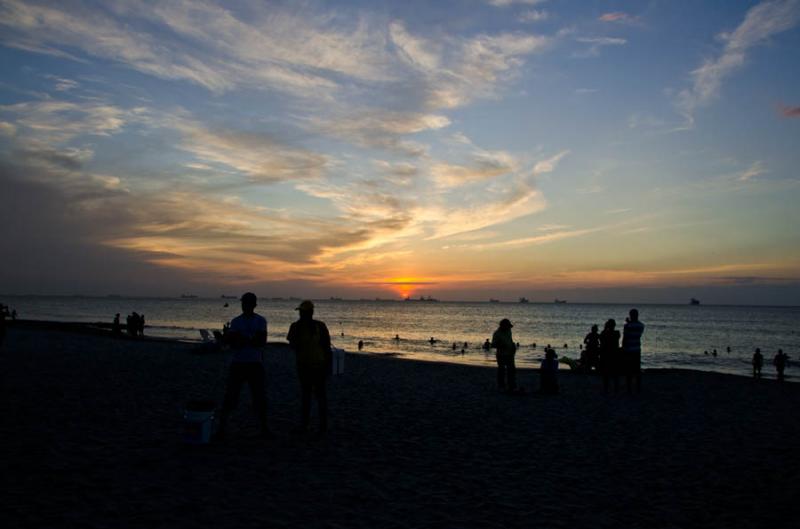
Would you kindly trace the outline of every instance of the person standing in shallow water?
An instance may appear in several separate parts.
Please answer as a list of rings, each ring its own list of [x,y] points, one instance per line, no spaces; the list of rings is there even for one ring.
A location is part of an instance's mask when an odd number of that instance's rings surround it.
[[[267,427],[265,381],[265,372],[263,362],[263,354],[267,339],[267,320],[262,316],[254,312],[257,302],[257,296],[249,291],[241,297],[242,314],[231,321],[230,327],[224,338],[233,351],[216,439],[225,440],[229,415],[236,408],[241,390],[245,383],[250,387],[253,406],[260,424],[262,438],[271,438],[272,434]]]
[[[600,357],[601,369],[603,373],[604,389],[608,394],[609,383],[613,382],[615,394],[619,388],[618,374],[619,370],[619,343],[620,335],[619,331],[615,330],[616,323],[614,319],[609,319],[606,323],[603,330],[600,335]]]
[[[780,383],[784,381],[784,371],[787,365],[788,361],[788,357],[780,348],[773,360],[773,363],[776,368],[777,374],[777,379]]]
[[[623,328],[622,345],[622,358],[623,366],[626,378],[626,385],[628,393],[631,393],[633,380],[636,380],[636,391],[641,392],[641,337],[644,331],[644,324],[639,321],[639,314],[637,309],[630,309],[629,316]]]
[[[328,427],[328,416],[326,386],[326,380],[331,364],[332,356],[330,335],[325,323],[313,319],[314,305],[310,300],[305,300],[295,309],[299,311],[299,319],[291,324],[287,337],[288,341],[296,356],[297,373],[300,384],[302,400],[301,417],[301,424],[292,431],[296,433],[305,433],[308,429],[310,421],[312,392],[316,397],[320,423],[318,435],[324,434]]]
[[[760,351],[760,348],[756,348],[752,358],[753,373],[753,377],[757,379],[761,379],[761,372],[763,365],[763,356]]]
[[[510,392],[516,391],[516,375],[515,360],[516,346],[513,340],[511,329],[513,326],[508,318],[500,321],[498,329],[494,333],[492,339],[491,346],[496,349],[496,359],[498,367],[497,378],[498,389],[502,391],[506,390]]]

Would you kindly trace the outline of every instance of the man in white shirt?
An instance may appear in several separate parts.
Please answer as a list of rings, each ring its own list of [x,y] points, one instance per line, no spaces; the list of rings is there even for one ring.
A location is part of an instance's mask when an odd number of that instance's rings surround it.
[[[249,384],[253,405],[260,423],[262,437],[271,439],[272,435],[267,426],[265,382],[265,373],[263,363],[263,354],[267,339],[267,320],[254,312],[257,302],[257,296],[249,291],[241,297],[242,314],[231,321],[229,330],[225,335],[225,341],[233,349],[226,389],[218,430],[216,436],[218,440],[224,440],[226,432],[228,417],[238,403],[239,395],[244,384]]]

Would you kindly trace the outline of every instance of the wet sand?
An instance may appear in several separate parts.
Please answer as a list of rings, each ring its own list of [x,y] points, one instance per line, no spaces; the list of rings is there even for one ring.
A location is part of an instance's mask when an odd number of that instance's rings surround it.
[[[561,374],[562,395],[554,397],[498,395],[491,368],[419,362],[377,355],[347,355],[346,373],[330,382],[331,432],[322,441],[290,436],[300,409],[291,353],[285,346],[271,345],[267,363],[269,416],[278,439],[260,441],[246,391],[233,419],[228,443],[192,448],[181,444],[183,403],[194,398],[222,399],[226,354],[193,355],[194,345],[160,341],[138,341],[60,330],[11,328],[0,353],[0,452],[2,458],[0,520],[4,527],[480,527],[796,527],[795,499],[800,489],[800,385],[719,374],[671,370],[646,371],[641,395],[603,396],[601,379],[574,373]],[[522,369],[517,378],[529,388],[539,385],[537,375]]]

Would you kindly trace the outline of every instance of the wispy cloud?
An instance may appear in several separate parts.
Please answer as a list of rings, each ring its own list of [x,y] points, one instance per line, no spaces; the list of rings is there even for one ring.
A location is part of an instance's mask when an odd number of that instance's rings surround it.
[[[301,126],[330,136],[338,140],[343,140],[364,147],[374,147],[392,150],[411,156],[419,156],[425,153],[424,146],[409,140],[409,136],[422,132],[444,128],[450,125],[450,120],[444,115],[428,113],[404,112],[395,112],[386,110],[347,108],[347,110],[326,117],[314,116],[300,120]]]
[[[677,108],[685,120],[684,128],[693,126],[696,109],[708,104],[718,97],[723,81],[739,68],[743,67],[750,49],[764,42],[771,37],[794,27],[800,19],[800,0],[777,0],[763,2],[749,9],[743,21],[733,32],[720,34],[719,37],[725,44],[720,54],[716,57],[708,60],[690,74],[693,80],[692,86],[680,92],[675,103]]]
[[[27,43],[33,48],[47,49],[68,46],[90,56],[114,60],[141,72],[165,79],[182,80],[202,86],[215,93],[221,93],[240,85],[251,87],[267,87],[300,95],[324,95],[337,86],[330,74],[339,73],[363,80],[385,80],[390,78],[386,53],[381,45],[382,35],[371,32],[357,22],[346,28],[331,28],[324,19],[289,14],[275,10],[255,10],[252,20],[244,21],[228,9],[205,2],[163,3],[155,6],[138,2],[111,2],[108,10],[89,10],[80,6],[43,6],[11,0],[4,0],[0,11],[5,42],[10,44]]]
[[[573,57],[578,58],[586,58],[597,57],[600,53],[601,49],[605,47],[611,47],[622,46],[627,43],[627,39],[616,37],[579,37],[575,40],[580,43],[588,45],[588,47],[583,50],[573,53]]]
[[[606,229],[601,227],[573,230],[556,230],[546,234],[488,243],[470,245],[471,249],[478,250],[484,250],[502,248],[512,248],[527,247],[541,245],[567,239],[579,237],[591,234]]]
[[[524,63],[524,57],[544,51],[551,41],[545,36],[519,32],[490,35],[483,34],[468,38],[451,37],[434,40],[412,34],[398,21],[391,25],[390,37],[393,43],[402,51],[400,58],[417,74],[408,81],[415,88],[424,94],[424,104],[429,108],[453,108],[461,106],[476,98],[493,96],[498,86],[510,77],[512,73]]]
[[[788,106],[784,106],[780,108],[780,112],[783,117],[792,118],[796,118],[800,117],[800,106],[794,106],[796,107]]]
[[[571,152],[568,150],[564,150],[548,158],[536,162],[531,171],[532,175],[536,176],[554,171],[562,159],[566,157]]]
[[[168,123],[172,128],[180,132],[183,138],[179,146],[183,150],[191,153],[201,162],[222,164],[240,173],[253,182],[265,183],[299,179],[313,179],[322,176],[330,161],[327,156],[300,148],[291,146],[275,137],[262,133],[247,132],[220,128],[213,129],[190,119],[174,118]]]
[[[539,22],[547,20],[550,16],[548,12],[544,10],[528,10],[521,13],[518,17],[519,22],[530,23]]]
[[[488,0],[489,4],[496,7],[508,7],[516,4],[523,5],[529,5],[529,6],[541,4],[546,2],[548,0]]]
[[[442,187],[450,187],[482,181],[514,172],[518,167],[518,161],[509,153],[501,151],[478,151],[473,154],[472,162],[469,166],[449,164],[443,162],[435,163],[431,169],[431,175],[436,183]]]
[[[35,137],[37,141],[52,142],[62,142],[81,135],[107,136],[119,131],[138,109],[124,110],[116,106],[101,102],[85,102],[81,103],[59,100],[47,100],[45,101],[33,101],[0,106],[0,114],[12,116],[16,130],[27,132],[31,138]]]
[[[737,179],[743,182],[748,181],[768,172],[765,165],[762,161],[754,161],[748,168],[737,175]]]
[[[624,12],[611,12],[605,13],[598,17],[599,21],[611,23],[632,23],[638,21],[637,17]]]

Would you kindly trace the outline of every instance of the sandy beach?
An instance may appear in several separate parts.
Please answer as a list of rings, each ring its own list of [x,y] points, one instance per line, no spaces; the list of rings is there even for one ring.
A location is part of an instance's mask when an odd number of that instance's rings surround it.
[[[161,341],[137,341],[59,330],[11,328],[0,353],[2,486],[0,523],[5,527],[479,527],[797,527],[794,501],[800,488],[800,420],[800,385],[719,374],[670,370],[646,371],[641,395],[604,396],[600,378],[570,373],[561,375],[562,394],[554,397],[510,396],[496,392],[493,369],[412,361],[380,355],[347,355],[345,374],[330,382],[331,432],[322,441],[290,436],[299,414],[298,389],[289,348],[272,343],[267,362],[269,416],[276,440],[259,441],[248,395],[244,392],[226,444],[192,447],[182,444],[182,406],[192,398],[222,399],[226,354],[193,355],[194,345]],[[538,375],[523,369],[518,378],[528,389],[538,385]]]

